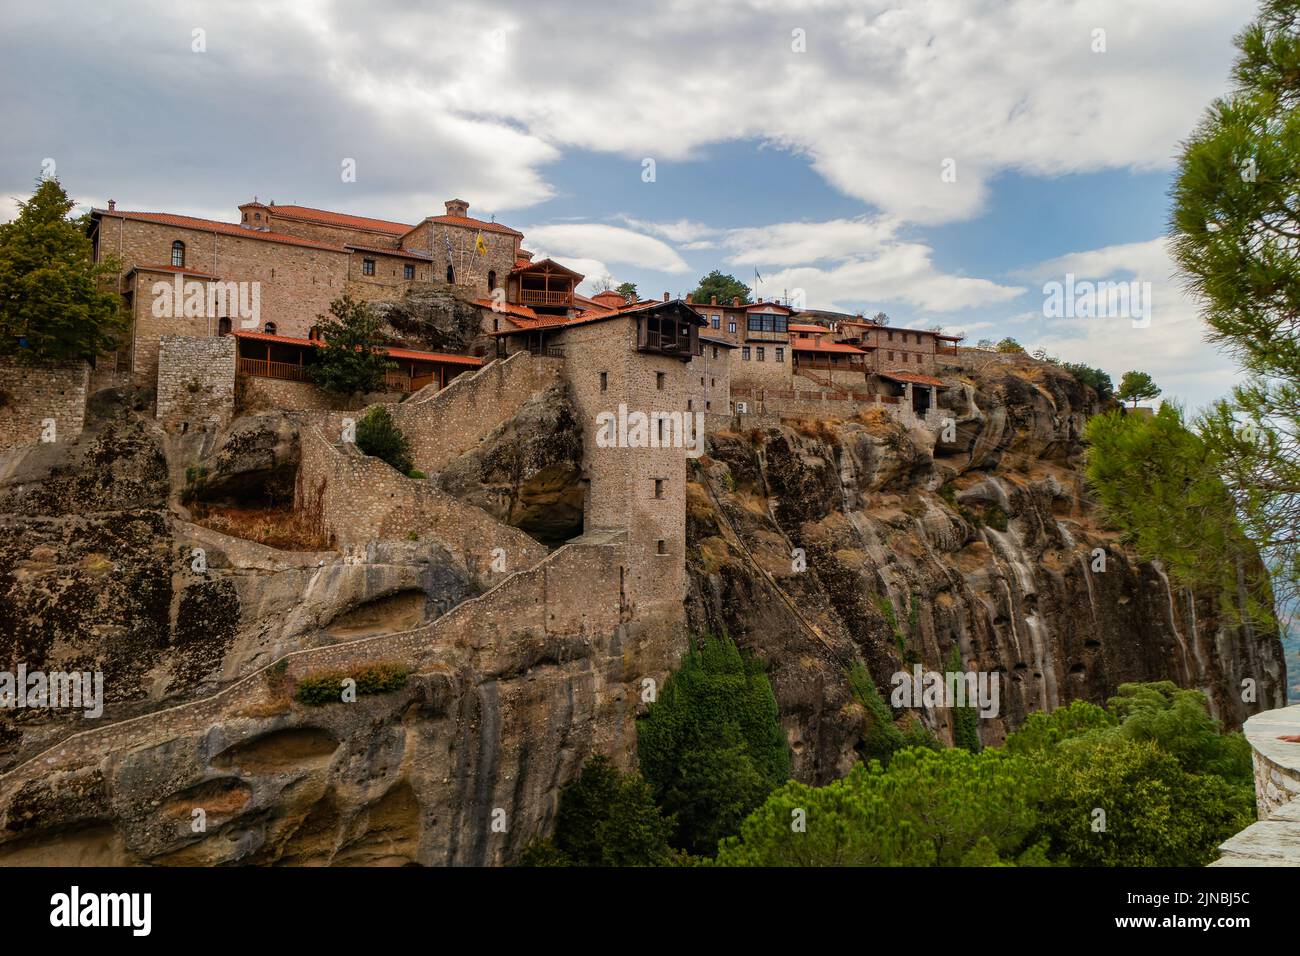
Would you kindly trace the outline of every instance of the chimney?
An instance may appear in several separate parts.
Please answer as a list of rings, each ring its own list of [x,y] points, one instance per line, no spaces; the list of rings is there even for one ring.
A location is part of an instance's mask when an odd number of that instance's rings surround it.
[[[115,200],[109,198],[108,203],[108,211],[114,211],[116,206]]]
[[[686,296],[685,300],[687,304],[691,304],[693,301],[693,294],[689,293]]]
[[[718,299],[716,295],[711,296],[710,304],[714,306],[718,305]]]
[[[670,299],[669,292],[665,291],[663,294],[663,301],[667,303]]]
[[[764,298],[760,296],[757,301],[760,304],[764,303]]]
[[[469,205],[466,201],[457,199],[445,201],[446,215],[450,216],[467,217]]]
[[[732,298],[732,307],[739,307],[740,304],[738,295]]]

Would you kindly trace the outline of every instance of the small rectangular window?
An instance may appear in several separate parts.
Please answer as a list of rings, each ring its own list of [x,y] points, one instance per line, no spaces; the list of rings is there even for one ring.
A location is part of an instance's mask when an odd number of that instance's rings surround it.
[[[757,361],[765,361],[765,348],[761,346],[756,348],[757,354]]]
[[[663,391],[665,387],[666,373],[662,372],[656,372],[656,388]]]
[[[712,358],[716,361],[719,357],[719,351],[717,346],[712,346]]]
[[[372,276],[375,274],[375,260],[371,259],[363,259],[363,275]]]
[[[415,277],[415,267],[410,264],[405,264],[403,270],[404,279],[409,280],[413,280]]]
[[[656,553],[659,555],[668,555],[666,540],[664,539],[658,539],[656,545]]]
[[[599,373],[600,389],[601,392],[607,391],[608,385],[608,373],[604,371]]]
[[[887,361],[894,361],[894,351],[887,351]]]
[[[720,316],[714,315],[711,319],[711,327],[715,329],[720,329]]]
[[[776,347],[775,352],[775,360],[780,363],[780,362],[784,362],[784,348],[780,347]]]
[[[750,360],[750,346],[742,346],[742,360],[746,361]]]
[[[664,483],[664,479],[654,479],[654,497],[657,499],[663,499]],[[662,419],[660,423],[662,424]]]
[[[734,334],[737,330],[736,322],[734,320],[728,322],[728,332]]]

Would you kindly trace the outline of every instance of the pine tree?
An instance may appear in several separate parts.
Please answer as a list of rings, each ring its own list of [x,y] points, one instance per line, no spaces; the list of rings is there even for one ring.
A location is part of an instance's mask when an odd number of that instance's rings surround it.
[[[18,218],[0,226],[0,352],[25,363],[88,360],[117,348],[129,325],[115,287],[121,265],[113,258],[93,263],[93,246],[85,231],[85,221],[68,218],[74,204],[56,178],[42,180],[29,200],[21,203]]]
[[[1175,186],[1172,223],[1174,255],[1201,303],[1211,339],[1226,348],[1247,372],[1250,378],[1199,418],[1196,425],[1226,482],[1250,537],[1261,549],[1281,601],[1294,599],[1300,580],[1300,426],[1300,208],[1295,201],[1300,182],[1300,3],[1295,0],[1264,0],[1259,17],[1236,39],[1240,54],[1234,67],[1235,88],[1210,106],[1203,121],[1185,145]]]

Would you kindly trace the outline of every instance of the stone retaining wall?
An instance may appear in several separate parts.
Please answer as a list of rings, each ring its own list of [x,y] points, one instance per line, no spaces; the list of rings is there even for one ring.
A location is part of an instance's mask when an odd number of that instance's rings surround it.
[[[545,557],[548,549],[523,532],[496,520],[486,513],[440,490],[428,480],[407,478],[379,459],[365,455],[354,444],[330,442],[316,424],[307,423],[301,431],[301,461],[295,494],[295,506],[312,514],[345,550],[363,548],[370,541],[388,539],[432,540],[446,549],[479,587],[488,588],[517,570],[530,567]]]
[[[156,418],[168,427],[185,430],[196,424],[223,426],[234,415],[236,339],[232,336],[206,337],[163,335],[158,346],[157,403]]]
[[[44,440],[63,441],[76,437],[83,430],[90,371],[85,362],[53,365],[22,365],[6,360],[0,363],[0,449]]]
[[[529,352],[519,352],[502,361],[494,361],[473,373],[463,373],[438,392],[431,386],[402,403],[392,405],[390,409],[397,424],[409,438],[416,468],[430,474],[439,471],[451,461],[473,448],[503,422],[513,417],[529,398],[560,378],[564,359],[532,356]]]

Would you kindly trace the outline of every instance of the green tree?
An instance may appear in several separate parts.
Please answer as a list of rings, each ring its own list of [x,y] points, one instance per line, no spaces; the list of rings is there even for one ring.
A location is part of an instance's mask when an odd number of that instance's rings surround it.
[[[1250,745],[1241,733],[1224,733],[1220,723],[1210,714],[1207,698],[1199,691],[1179,688],[1170,681],[1149,683],[1128,683],[1120,685],[1115,696],[1108,701],[1108,710],[1120,719],[1117,734],[1131,741],[1151,741],[1176,759],[1183,770],[1195,774],[1211,774],[1238,785],[1248,794],[1253,793],[1253,771]]]
[[[41,180],[29,201],[19,201],[19,215],[11,222],[0,224],[0,353],[27,362],[93,361],[97,355],[116,349],[129,325],[115,286],[122,267],[113,256],[98,263],[93,262],[93,246],[86,234],[86,221],[68,218],[74,204],[56,178]]]
[[[1068,372],[1078,381],[1093,388],[1097,393],[1099,400],[1104,402],[1110,399],[1114,394],[1114,388],[1112,380],[1108,374],[1099,368],[1092,367],[1082,363],[1061,363],[1061,367]]]
[[[1196,423],[1241,514],[1244,525],[1273,573],[1277,598],[1287,604],[1296,598],[1300,577],[1300,402],[1300,207],[1295,198],[1300,189],[1300,4],[1295,0],[1264,0],[1258,18],[1238,36],[1233,90],[1210,105],[1203,120],[1185,144],[1173,193],[1173,252],[1202,308],[1212,339],[1232,354],[1248,377]]]
[[[1271,599],[1263,569],[1238,519],[1234,499],[1218,472],[1218,460],[1206,440],[1184,426],[1181,410],[1167,401],[1152,417],[1123,416],[1117,411],[1091,418],[1084,432],[1089,446],[1086,467],[1087,478],[1106,517],[1145,560],[1160,560],[1175,580],[1183,585],[1217,587],[1223,609],[1246,621],[1266,624],[1271,621]]]
[[[638,301],[638,296],[637,287],[635,283],[625,281],[617,286],[615,290],[627,300],[631,302]]]
[[[409,474],[413,468],[410,452],[409,440],[396,424],[386,406],[379,405],[372,407],[356,424],[356,445],[364,453],[380,459],[404,474]]]
[[[326,346],[317,350],[310,369],[314,381],[327,391],[340,396],[349,396],[378,391],[383,386],[386,372],[397,366],[386,357],[383,348],[382,321],[365,302],[356,301],[346,294],[330,303],[331,319],[318,315],[320,332]]]
[[[715,295],[720,304],[730,304],[733,298],[738,297],[741,304],[749,304],[751,301],[749,288],[734,276],[722,273],[716,269],[703,277],[692,294],[694,302],[708,304]]]
[[[554,836],[551,841],[539,841],[527,850],[521,862],[527,865],[627,866],[669,865],[675,860],[668,843],[671,827],[654,803],[649,787],[639,773],[620,773],[603,754],[588,759],[578,778],[562,789]]]
[[[1124,401],[1131,400],[1135,409],[1139,400],[1153,399],[1160,395],[1162,390],[1155,385],[1148,373],[1137,371],[1126,371],[1122,377],[1117,396]]]
[[[886,767],[896,752],[911,747],[924,747],[930,749],[940,749],[940,744],[915,715],[906,714],[902,728],[895,722],[892,711],[881,695],[869,672],[860,662],[855,662],[848,672],[848,682],[852,695],[863,706],[864,718],[860,754],[864,762],[879,760]]]
[[[995,347],[997,352],[1004,353],[1010,353],[1025,354],[1025,349],[1013,338],[1008,336],[998,342]]]
[[[979,712],[975,705],[952,707],[953,731],[953,744],[976,754],[983,749],[978,730],[979,722]],[[962,664],[959,647],[954,645],[947,663],[947,671],[952,672],[961,672]]]
[[[777,791],[743,822],[740,834],[723,842],[716,863],[728,866],[919,866],[1002,865],[1019,861],[1043,862],[1043,852],[1028,842],[1038,820],[1034,804],[1043,772],[1032,761],[990,749],[976,755],[961,749],[935,751],[924,748],[899,751],[887,769],[878,762],[855,767],[848,776],[819,789],[792,782]]]
[[[1053,858],[1077,866],[1203,866],[1217,858],[1217,846],[1225,839],[1249,825],[1254,819],[1253,795],[1215,775],[1193,775],[1183,770],[1175,757],[1162,751],[1154,741],[1135,742],[1114,734],[1067,741],[1050,754],[1046,791],[1040,806],[1040,824],[1034,835],[1050,843]]]
[[[659,807],[675,820],[674,845],[697,855],[714,853],[720,838],[736,832],[742,820],[789,776],[789,757],[774,695],[760,661],[742,655],[730,638],[707,637],[699,646],[689,651],[638,725],[638,749],[641,767]]]

